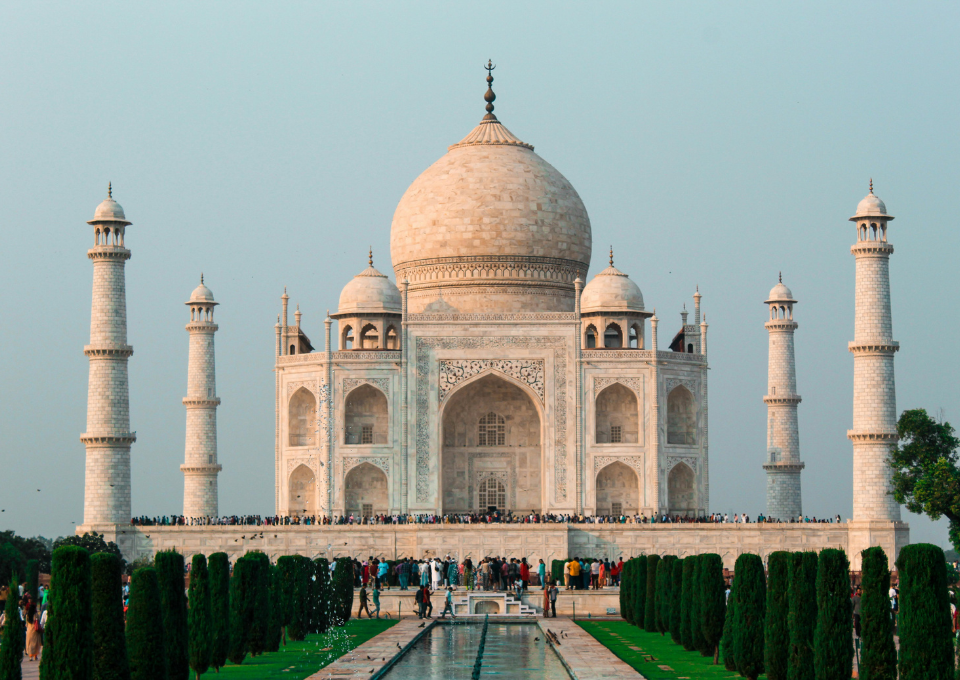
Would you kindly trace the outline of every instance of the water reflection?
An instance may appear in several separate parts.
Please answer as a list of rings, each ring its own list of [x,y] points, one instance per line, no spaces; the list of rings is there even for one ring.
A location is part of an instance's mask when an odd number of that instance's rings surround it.
[[[458,623],[434,626],[429,635],[419,641],[384,677],[388,680],[470,680],[483,628],[482,624],[462,624]],[[538,626],[531,624],[496,623],[491,620],[488,630],[481,672],[483,676],[501,676],[519,680],[569,680],[569,676],[553,650],[549,649]]]

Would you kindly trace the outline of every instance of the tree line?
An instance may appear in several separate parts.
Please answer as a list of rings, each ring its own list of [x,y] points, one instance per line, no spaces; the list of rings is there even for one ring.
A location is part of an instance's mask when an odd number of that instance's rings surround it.
[[[353,603],[353,566],[350,558],[337,558],[333,565],[323,558],[314,560],[298,555],[280,557],[274,566],[263,552],[247,552],[231,566],[226,553],[193,556],[187,592],[184,556],[174,551],[158,552],[153,564],[133,571],[125,616],[122,579],[124,565],[120,556],[106,552],[92,554],[81,546],[69,545],[54,549],[51,562],[51,587],[40,672],[40,680],[189,680],[191,673],[197,678],[212,668],[218,671],[229,661],[241,665],[247,656],[279,651],[280,646],[347,623]],[[0,680],[19,680],[23,630],[15,607],[6,617],[0,650]],[[8,610],[16,598],[8,599]]]
[[[670,636],[673,642],[702,655],[751,680],[765,673],[768,680],[850,680],[853,661],[853,610],[848,560],[843,550],[825,549],[819,553],[778,551],[769,555],[766,569],[758,554],[742,554],[736,561],[732,585],[726,582],[720,555],[706,554],[685,557],[645,555],[626,561],[621,577],[620,606],[623,619],[646,631]],[[862,552],[860,678],[870,680],[953,680],[954,674],[952,627],[945,558],[941,548],[926,543],[904,546],[897,561],[900,590],[899,626],[900,646],[899,658],[894,642],[894,616],[888,594],[891,575],[886,554],[879,546]]]

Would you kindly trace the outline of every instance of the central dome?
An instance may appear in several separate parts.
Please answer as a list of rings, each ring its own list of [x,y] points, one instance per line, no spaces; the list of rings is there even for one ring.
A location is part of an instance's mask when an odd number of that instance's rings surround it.
[[[460,313],[499,312],[574,311],[574,279],[586,275],[591,255],[591,228],[587,212],[576,190],[562,174],[533,151],[533,147],[519,140],[490,112],[471,133],[419,176],[407,190],[396,208],[391,229],[391,254],[397,281],[409,280],[409,311],[416,313],[441,297]]]

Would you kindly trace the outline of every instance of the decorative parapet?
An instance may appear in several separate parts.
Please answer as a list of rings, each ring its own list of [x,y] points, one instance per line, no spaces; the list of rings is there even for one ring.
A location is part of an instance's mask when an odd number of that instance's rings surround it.
[[[460,322],[481,323],[486,322],[490,323],[503,322],[579,322],[578,314],[565,312],[542,312],[540,313],[414,313],[408,315],[408,323],[439,323]]]
[[[705,355],[667,351],[659,351],[635,349],[585,349],[581,351],[581,356],[584,361],[609,360],[619,360],[628,359],[648,362],[653,360],[694,364],[707,364],[707,359]]]

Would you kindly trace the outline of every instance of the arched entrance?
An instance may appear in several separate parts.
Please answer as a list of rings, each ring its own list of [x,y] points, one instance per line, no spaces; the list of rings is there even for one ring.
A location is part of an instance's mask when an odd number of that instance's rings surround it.
[[[679,463],[670,470],[668,477],[668,513],[673,514],[690,514],[696,511],[695,475],[692,469],[684,463]]]
[[[288,515],[309,516],[316,515],[316,482],[314,472],[304,465],[300,465],[291,474],[288,483]]]
[[[500,498],[497,484],[502,485],[503,508],[517,512],[542,511],[541,418],[536,404],[524,389],[492,372],[466,384],[450,395],[442,413],[441,463],[442,513],[487,510],[489,497]]]
[[[344,481],[345,505],[345,514],[357,517],[368,517],[381,514],[387,514],[389,510],[388,489],[388,481],[384,472],[379,468],[369,463],[363,463],[351,469],[347,474]]]
[[[639,514],[639,503],[640,495],[638,475],[633,469],[621,462],[613,462],[603,468],[596,477],[596,515],[632,515]]]

